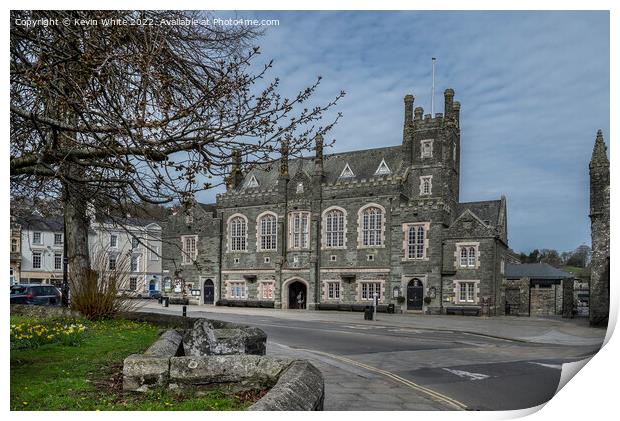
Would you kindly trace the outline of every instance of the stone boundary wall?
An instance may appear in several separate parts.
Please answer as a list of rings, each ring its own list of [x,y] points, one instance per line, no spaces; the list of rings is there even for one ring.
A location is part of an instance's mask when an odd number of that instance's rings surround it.
[[[258,355],[243,354],[229,355],[184,355],[184,336],[180,330],[171,329],[164,332],[155,343],[142,354],[133,354],[125,359],[123,370],[123,390],[144,392],[154,387],[167,387],[171,389],[181,389],[185,387],[197,387],[214,384],[231,384],[243,389],[252,388],[271,388],[258,402],[251,406],[249,410],[281,411],[322,410],[324,399],[324,380],[320,371],[306,360],[297,360]],[[224,330],[246,329],[256,336],[259,329],[227,322],[152,313],[126,313],[125,317],[131,320],[149,322],[163,326],[192,329],[198,320],[204,321],[196,326],[207,323]]]

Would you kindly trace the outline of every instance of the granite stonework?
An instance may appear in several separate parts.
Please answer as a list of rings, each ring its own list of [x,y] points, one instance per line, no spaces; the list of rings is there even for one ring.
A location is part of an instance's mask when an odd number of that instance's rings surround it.
[[[220,300],[270,300],[278,308],[299,308],[316,309],[318,304],[368,304],[376,287],[380,304],[393,304],[399,309],[437,314],[446,312],[447,307],[479,307],[483,316],[504,314],[503,268],[508,250],[506,199],[464,203],[459,200],[461,142],[460,129],[460,104],[454,100],[454,90],[444,91],[444,112],[425,116],[422,108],[413,108],[413,95],[405,96],[402,145],[324,155],[322,135],[316,135],[314,157],[290,158],[287,145],[283,143],[279,162],[249,166],[242,164],[242,157],[235,152],[225,193],[218,195],[215,205],[196,204],[176,211],[164,230],[164,255],[175,262],[164,259],[165,278],[200,291],[203,297],[192,302],[208,303]],[[343,218],[343,244],[327,244],[327,214],[337,210]],[[380,240],[374,244],[364,244],[364,212],[371,208],[379,212],[377,236]],[[182,263],[182,239],[189,235],[196,235],[196,254],[193,264]],[[271,218],[275,227],[275,247],[262,247],[261,236],[264,218]],[[409,230],[412,225],[423,228],[421,254],[409,253]],[[294,218],[300,212],[307,212],[307,244],[296,247],[294,233],[302,222]],[[231,237],[234,221],[242,221],[243,248],[234,247]],[[465,246],[473,248],[471,264],[461,264],[460,252]],[[432,177],[426,192],[421,181],[426,177]],[[212,282],[215,298],[206,300]],[[397,299],[400,295],[407,299],[402,306]]]
[[[192,329],[186,331],[183,337],[183,347],[185,356],[220,355],[248,354],[261,355],[265,355],[266,334],[261,330],[254,327],[232,328],[216,328],[212,322],[205,319],[196,321]]]
[[[197,390],[215,385],[225,385],[237,390],[260,389],[271,389],[249,410],[322,410],[324,398],[324,380],[319,370],[307,361],[265,356],[266,335],[259,329],[218,321],[194,319],[190,322],[160,315],[158,321],[178,328],[166,330],[143,354],[132,354],[124,360],[123,373],[123,389],[127,391],[144,392],[159,388],[167,388],[182,392],[186,388]]]
[[[589,316],[591,325],[604,327],[608,325],[610,290],[610,183],[609,160],[607,156],[607,150],[602,131],[598,130],[589,167],[590,179],[590,210],[592,245],[591,273],[590,280]]]

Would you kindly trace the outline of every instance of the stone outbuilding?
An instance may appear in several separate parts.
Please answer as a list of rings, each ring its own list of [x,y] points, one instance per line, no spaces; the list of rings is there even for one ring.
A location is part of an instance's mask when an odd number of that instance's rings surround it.
[[[573,306],[573,275],[558,269],[546,263],[536,263],[534,264],[506,264],[506,271],[505,292],[506,306],[505,315],[530,316],[556,316],[565,314],[565,303],[569,314]]]

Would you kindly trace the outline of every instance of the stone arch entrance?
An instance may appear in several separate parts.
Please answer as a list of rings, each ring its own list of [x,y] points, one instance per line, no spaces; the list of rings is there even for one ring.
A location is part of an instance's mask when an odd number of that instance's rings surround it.
[[[215,290],[213,281],[210,279],[208,279],[204,281],[203,291],[204,303],[205,304],[214,304],[214,296],[215,296],[214,292]]]
[[[282,307],[290,309],[306,309],[307,307],[309,286],[307,282],[300,278],[292,278],[284,282],[282,290]]]
[[[423,282],[419,279],[415,278],[410,280],[407,286],[407,310],[423,310],[423,305],[424,287]]]

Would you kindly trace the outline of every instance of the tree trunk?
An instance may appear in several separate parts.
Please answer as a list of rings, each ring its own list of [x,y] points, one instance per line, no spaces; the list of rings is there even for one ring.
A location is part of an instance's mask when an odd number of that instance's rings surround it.
[[[77,191],[78,187],[70,183],[66,182],[64,186],[64,221],[66,230],[66,246],[68,262],[69,278],[70,282],[78,281],[86,272],[90,267],[90,259],[88,238],[89,226],[89,218],[87,214],[87,208],[88,204],[84,198],[84,193]]]

